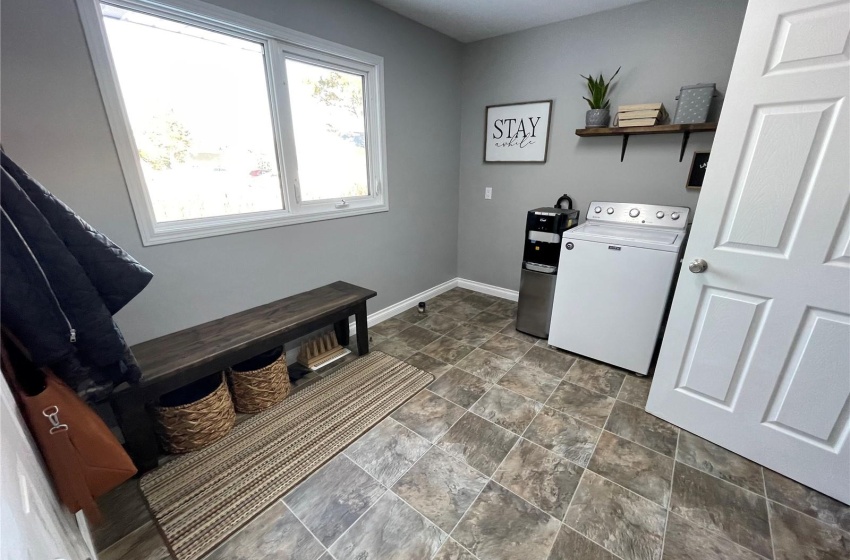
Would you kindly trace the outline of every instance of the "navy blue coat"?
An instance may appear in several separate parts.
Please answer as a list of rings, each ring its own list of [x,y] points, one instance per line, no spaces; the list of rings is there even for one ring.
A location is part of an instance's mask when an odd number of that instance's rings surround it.
[[[125,381],[138,382],[140,372],[112,316],[140,292],[151,280],[153,274],[106,237],[93,228],[18,166],[5,153],[0,152],[2,227],[0,231],[0,308],[2,325],[19,339],[37,365],[50,367],[89,401],[97,401],[107,396],[113,386]]]

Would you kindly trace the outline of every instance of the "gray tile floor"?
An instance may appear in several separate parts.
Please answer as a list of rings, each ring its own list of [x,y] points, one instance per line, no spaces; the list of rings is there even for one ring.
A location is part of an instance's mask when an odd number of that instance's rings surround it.
[[[376,560],[381,559],[497,560],[636,559],[850,559],[850,508],[643,412],[650,380],[549,348],[547,343],[514,330],[515,304],[458,288],[430,300],[425,316],[413,309],[372,328],[373,347],[433,373],[436,380],[209,555],[210,559]],[[108,523],[95,532],[102,559],[157,560],[169,557],[141,502],[136,484],[132,480],[101,501]]]

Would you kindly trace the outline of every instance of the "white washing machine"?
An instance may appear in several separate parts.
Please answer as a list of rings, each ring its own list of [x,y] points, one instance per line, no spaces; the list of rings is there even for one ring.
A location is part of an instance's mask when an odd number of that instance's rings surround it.
[[[550,330],[549,345],[602,361],[643,375],[647,374],[656,348],[664,315],[668,305],[675,274],[679,267],[689,216],[689,208],[627,203],[593,202],[589,208],[586,223],[567,231],[563,234]]]

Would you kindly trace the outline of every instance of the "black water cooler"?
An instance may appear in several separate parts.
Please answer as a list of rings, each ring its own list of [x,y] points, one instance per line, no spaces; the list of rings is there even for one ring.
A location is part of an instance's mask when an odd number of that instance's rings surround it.
[[[548,338],[561,246],[561,239],[563,232],[578,225],[579,211],[572,209],[572,201],[564,194],[554,208],[544,207],[528,211],[525,234],[525,245],[522,266],[517,315],[516,330],[541,338]]]

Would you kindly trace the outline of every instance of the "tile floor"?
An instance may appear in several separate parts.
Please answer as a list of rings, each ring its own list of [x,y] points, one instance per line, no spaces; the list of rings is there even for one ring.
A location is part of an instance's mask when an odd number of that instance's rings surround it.
[[[413,309],[372,328],[373,347],[433,373],[436,380],[209,555],[209,559],[377,560],[382,559],[488,560],[645,559],[850,559],[850,508],[643,412],[650,380],[549,348],[547,343],[514,330],[515,307],[514,303],[456,288],[429,301],[426,316]],[[169,557],[141,502],[137,486],[132,480],[101,501],[108,523],[95,532],[102,559],[157,560]]]

